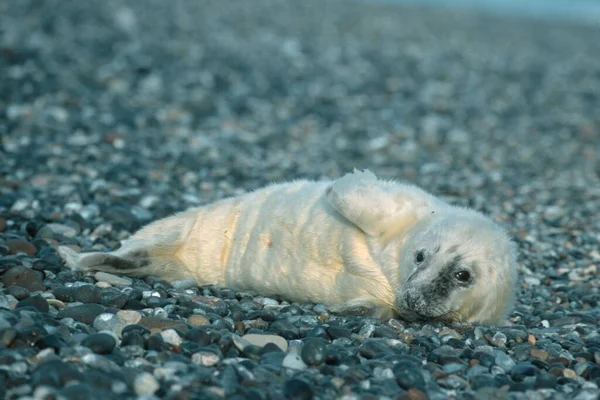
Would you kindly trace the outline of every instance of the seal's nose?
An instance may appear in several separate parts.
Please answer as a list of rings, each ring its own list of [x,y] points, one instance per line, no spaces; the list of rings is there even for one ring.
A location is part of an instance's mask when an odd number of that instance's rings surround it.
[[[415,310],[416,306],[416,301],[417,303],[416,297],[413,292],[408,292],[406,295],[405,300],[406,304],[410,310]]]

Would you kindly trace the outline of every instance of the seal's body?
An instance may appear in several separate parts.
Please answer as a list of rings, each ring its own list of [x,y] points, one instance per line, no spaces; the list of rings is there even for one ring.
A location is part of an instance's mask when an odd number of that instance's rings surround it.
[[[193,278],[201,285],[210,284],[241,290],[253,290],[264,295],[278,295],[291,301],[327,303],[341,311],[359,308],[372,310],[375,315],[389,317],[398,314],[409,319],[417,318],[487,322],[498,323],[504,318],[510,306],[515,284],[514,254],[507,235],[489,220],[476,212],[451,206],[414,186],[378,180],[372,173],[356,171],[332,182],[297,181],[269,186],[260,190],[192,209],[155,222],[140,230],[114,252],[77,254],[65,247],[58,249],[69,265],[75,268],[113,272],[138,277],[154,275],[170,280]]]

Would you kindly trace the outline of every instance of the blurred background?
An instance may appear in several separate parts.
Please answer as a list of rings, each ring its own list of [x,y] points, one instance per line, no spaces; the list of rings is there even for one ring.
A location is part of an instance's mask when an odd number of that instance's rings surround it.
[[[519,209],[535,210],[583,203],[598,185],[600,66],[598,1],[473,1],[402,0],[326,1],[112,1],[93,2],[24,0],[3,2],[0,6],[0,128],[3,148],[1,204],[5,207],[36,204],[47,212],[101,215],[116,204],[134,210],[139,222],[282,180],[334,178],[354,168],[369,168],[383,177],[414,182],[452,201],[493,213],[499,220],[516,220]]]

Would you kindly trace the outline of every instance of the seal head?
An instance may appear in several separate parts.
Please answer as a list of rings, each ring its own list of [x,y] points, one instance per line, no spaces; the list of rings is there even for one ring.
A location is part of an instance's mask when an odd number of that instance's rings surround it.
[[[475,322],[489,324],[497,324],[503,321],[512,306],[516,283],[516,265],[514,245],[506,233],[486,217],[470,210],[437,218],[433,217],[423,223],[408,240],[401,259],[400,274],[403,278],[396,300],[396,311],[404,318],[410,320],[438,320],[446,322]]]

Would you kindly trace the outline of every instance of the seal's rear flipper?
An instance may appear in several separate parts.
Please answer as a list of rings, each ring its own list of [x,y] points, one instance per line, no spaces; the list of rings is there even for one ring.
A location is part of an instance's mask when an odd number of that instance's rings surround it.
[[[126,249],[120,249],[114,252],[100,252],[78,253],[66,246],[59,246],[58,252],[65,262],[66,266],[73,270],[87,271],[94,272],[100,271],[135,277],[157,276],[167,280],[185,279],[190,277],[187,273],[187,269],[183,267],[175,255],[169,256],[152,256],[149,251],[141,250],[126,251]]]
[[[155,222],[142,229],[125,241],[120,249],[112,252],[102,252],[78,253],[66,246],[59,246],[58,252],[68,267],[74,270],[111,272],[115,274],[135,277],[156,276],[169,281],[182,279],[191,278],[190,272],[177,255],[184,244],[195,221],[194,209]]]

